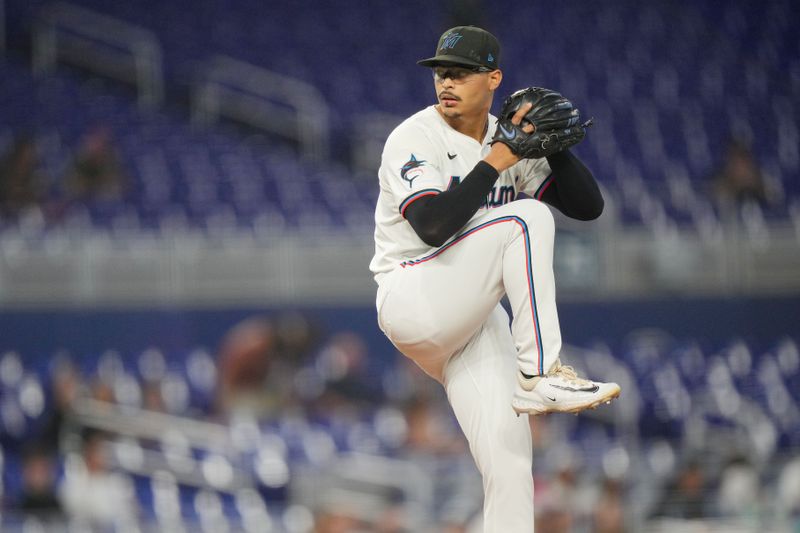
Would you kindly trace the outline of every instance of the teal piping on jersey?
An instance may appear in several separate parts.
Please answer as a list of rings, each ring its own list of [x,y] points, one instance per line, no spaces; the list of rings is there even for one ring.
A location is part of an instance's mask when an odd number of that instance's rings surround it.
[[[554,180],[554,175],[550,174],[543,182],[534,194],[534,198],[541,201],[542,198],[545,192],[550,186]]]
[[[516,216],[504,216],[481,224],[467,231],[430,254],[419,259],[405,261],[401,263],[401,267],[411,267],[424,263],[437,257],[454,245],[480,230],[505,222],[513,222],[519,225],[522,231],[524,238],[526,254],[526,269],[529,292],[529,299],[535,330],[535,340],[538,357],[538,371],[539,375],[544,375],[543,362],[543,348],[541,342],[541,335],[536,303],[532,272],[532,254],[528,227],[524,220]]]
[[[408,197],[400,204],[399,211],[401,216],[405,218],[405,212],[409,205],[416,200],[425,196],[432,196],[437,195],[441,193],[441,191],[437,189],[424,189],[414,193]]]

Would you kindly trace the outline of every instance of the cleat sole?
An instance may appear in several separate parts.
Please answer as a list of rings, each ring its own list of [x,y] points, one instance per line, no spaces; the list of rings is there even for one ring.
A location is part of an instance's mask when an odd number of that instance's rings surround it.
[[[615,399],[619,397],[621,391],[618,389],[609,394],[590,403],[570,408],[565,408],[561,409],[555,408],[546,408],[542,409],[537,406],[517,406],[515,400],[512,400],[512,407],[518,416],[521,414],[526,413],[533,416],[544,415],[551,413],[572,413],[577,415],[582,411],[589,409],[594,410],[602,404],[610,404]]]

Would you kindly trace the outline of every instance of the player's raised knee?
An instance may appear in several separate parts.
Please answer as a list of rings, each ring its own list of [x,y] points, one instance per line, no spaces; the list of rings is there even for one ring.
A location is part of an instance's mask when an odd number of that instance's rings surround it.
[[[531,229],[535,228],[540,231],[545,230],[554,231],[555,224],[553,215],[549,207],[545,204],[539,201],[531,199],[525,199],[514,202],[518,216],[522,217],[531,227]]]

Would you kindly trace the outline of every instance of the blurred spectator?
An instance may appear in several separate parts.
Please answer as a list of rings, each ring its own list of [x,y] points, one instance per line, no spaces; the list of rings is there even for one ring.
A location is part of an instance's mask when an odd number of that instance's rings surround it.
[[[350,505],[346,502],[336,505],[325,505],[316,513],[313,533],[405,533],[409,531],[407,518],[399,506],[391,506],[381,512],[376,512],[354,502]]]
[[[626,530],[625,525],[625,512],[623,488],[621,480],[611,478],[607,478],[603,481],[601,492],[594,506],[592,513],[592,531],[595,533],[624,533]]]
[[[36,144],[33,138],[26,136],[19,136],[0,162],[0,214],[4,217],[14,217],[26,208],[37,205],[42,199],[46,182],[45,178],[40,174]]]
[[[22,483],[22,490],[19,507],[25,514],[31,514],[43,519],[56,518],[61,514],[61,506],[56,495],[56,468],[55,459],[50,450],[42,447],[34,446],[25,453],[23,460]]]
[[[660,516],[685,519],[701,519],[707,516],[705,492],[707,483],[703,469],[699,461],[691,459],[681,470],[671,484],[667,487],[661,502],[658,507],[656,514]]]
[[[535,516],[535,529],[537,533],[569,533],[573,531],[573,517],[565,508],[552,506],[548,506],[543,508],[537,508]]]
[[[62,356],[58,356],[53,368],[51,386],[53,398],[52,406],[48,411],[49,415],[45,422],[39,439],[40,445],[54,453],[58,450],[60,436],[65,419],[73,407],[75,400],[80,396],[83,385],[82,379],[71,360]]]
[[[112,385],[97,375],[91,387],[91,398],[100,402],[108,404],[116,403],[116,398],[114,389]]]
[[[363,523],[359,518],[342,510],[325,509],[318,514],[315,519],[315,525],[313,533],[351,533],[357,531],[362,530]]]
[[[73,199],[85,201],[92,200],[114,200],[119,198],[122,194],[127,181],[120,164],[110,129],[102,125],[98,125],[89,130],[82,139],[67,177],[66,184],[68,196]]]
[[[787,462],[782,469],[777,482],[776,495],[778,509],[782,516],[788,519],[794,526],[794,531],[800,531],[800,456],[796,456]]]
[[[455,432],[454,428],[448,429],[442,416],[438,413],[434,403],[430,399],[423,397],[418,397],[411,400],[404,409],[407,427],[407,436],[404,448],[408,454],[444,455],[466,453],[466,441]]]
[[[432,398],[440,397],[442,402],[446,402],[443,391],[439,383],[433,380],[413,361],[399,353],[395,351],[392,365],[387,367],[382,378],[382,386],[387,398],[396,403],[403,404],[418,396],[424,396]]]
[[[400,505],[394,505],[382,513],[376,521],[376,523],[372,529],[377,533],[405,533],[410,530],[407,526],[408,520],[407,514]],[[444,533],[450,533],[449,531]]]
[[[71,517],[97,525],[106,526],[127,521],[137,514],[135,495],[128,479],[110,470],[108,460],[108,442],[105,433],[88,429],[84,434],[81,456],[72,455],[67,457],[64,479],[58,491],[65,510]]]
[[[266,388],[267,380],[276,349],[276,341],[275,328],[269,320],[263,317],[252,317],[237,324],[224,336],[218,356],[219,376],[218,399],[218,407],[223,414],[228,414],[238,409],[246,409],[263,416],[275,410],[276,399]]]
[[[166,412],[166,408],[161,389],[161,383],[158,381],[145,381],[142,387],[142,408],[146,410],[160,412]]]
[[[287,363],[296,368],[300,366],[311,351],[318,340],[319,333],[316,325],[305,316],[297,312],[285,312],[275,318],[275,331],[277,338],[277,351],[280,357],[275,362],[276,364],[280,362]]]
[[[309,357],[319,340],[319,331],[317,325],[299,312],[290,311],[280,314],[274,318],[276,341],[275,352],[270,361],[270,368],[266,386],[269,393],[275,403],[275,408],[284,412],[295,410],[303,401],[318,397],[325,387],[318,375],[306,367]],[[304,371],[299,370],[305,367]]]
[[[419,501],[420,506],[426,507],[440,528],[436,531],[450,533],[463,533],[475,516],[480,514],[483,499],[481,478],[467,449],[466,439],[458,431],[445,403],[425,396],[419,396],[409,401],[403,409],[407,427],[406,438],[400,456],[409,460],[411,464],[418,466],[427,476],[433,490],[432,497],[427,501]]]
[[[728,146],[724,162],[712,179],[713,195],[716,201],[721,208],[726,210],[748,202],[754,201],[762,205],[766,203],[768,198],[764,180],[760,169],[750,149],[746,143],[737,139],[732,139]]]
[[[549,461],[556,467],[553,479],[538,478],[534,485],[535,489],[536,509],[535,515],[536,523],[536,531],[543,531],[549,533],[568,533],[580,525],[581,511],[581,489],[578,485],[579,481],[577,469],[579,459],[571,446],[563,445],[550,454]]]
[[[717,500],[719,514],[726,517],[737,518],[754,518],[759,515],[760,491],[760,485],[759,474],[747,459],[741,456],[734,458],[726,465],[721,474]]]
[[[344,404],[351,404],[355,406],[362,406],[373,405],[383,399],[382,382],[369,374],[368,363],[368,350],[365,342],[357,333],[350,331],[343,331],[333,336],[322,349],[317,358],[316,367],[320,375],[326,382],[326,390],[318,404],[326,409]]]

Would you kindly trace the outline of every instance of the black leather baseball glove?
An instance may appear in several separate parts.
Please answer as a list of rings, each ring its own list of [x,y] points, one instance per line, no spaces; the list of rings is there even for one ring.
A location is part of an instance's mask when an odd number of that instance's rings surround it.
[[[567,99],[555,91],[538,87],[531,87],[514,92],[504,102],[498,118],[497,129],[491,143],[501,142],[507,145],[513,153],[522,158],[542,158],[579,143],[584,138],[586,128],[592,125],[592,118],[581,124],[579,110]],[[510,120],[522,106],[529,102],[533,105],[525,115],[520,125],[514,125]],[[531,123],[535,127],[533,132],[527,133],[522,128]]]

